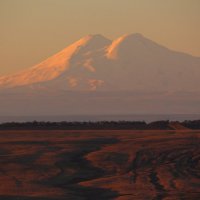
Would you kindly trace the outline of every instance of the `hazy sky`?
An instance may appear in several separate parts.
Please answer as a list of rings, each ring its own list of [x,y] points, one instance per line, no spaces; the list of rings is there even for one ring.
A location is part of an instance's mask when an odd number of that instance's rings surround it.
[[[1,28],[0,35],[0,75],[11,73],[27,68],[36,64],[57,52],[73,42],[86,35],[91,34],[99,33],[113,40],[122,34],[139,32],[151,39],[172,49],[189,53],[193,55],[200,56],[200,0],[0,0],[0,24]]]

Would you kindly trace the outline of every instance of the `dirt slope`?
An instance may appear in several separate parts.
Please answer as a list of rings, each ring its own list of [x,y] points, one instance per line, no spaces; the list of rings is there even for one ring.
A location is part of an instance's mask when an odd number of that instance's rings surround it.
[[[9,200],[54,200],[73,199],[77,200],[94,199],[111,199],[124,200],[133,199],[138,200],[153,199],[157,200],[196,199],[200,198],[200,132],[194,131],[183,132],[178,130],[174,131],[112,131],[14,131],[0,132],[0,183],[0,199]]]

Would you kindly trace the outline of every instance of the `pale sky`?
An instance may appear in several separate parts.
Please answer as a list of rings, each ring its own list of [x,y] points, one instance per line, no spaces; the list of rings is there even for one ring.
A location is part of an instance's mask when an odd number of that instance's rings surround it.
[[[115,39],[121,35],[138,32],[151,39],[171,49],[188,53],[200,57],[200,0],[0,0],[0,24],[1,28],[0,35],[0,75],[4,75],[28,68],[42,61],[48,57],[56,53],[75,41],[89,34],[101,34],[110,39]]]

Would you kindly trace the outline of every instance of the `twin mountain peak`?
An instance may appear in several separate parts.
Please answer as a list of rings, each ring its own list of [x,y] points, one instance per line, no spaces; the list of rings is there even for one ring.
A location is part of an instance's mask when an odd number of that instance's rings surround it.
[[[113,41],[110,40],[101,35],[89,35],[72,44],[61,51],[35,66],[13,75],[4,76],[0,77],[0,89],[15,88],[24,87],[38,89],[45,89],[49,88],[59,90],[75,91],[90,90],[111,91],[115,90],[136,91],[140,90],[145,91],[193,91],[200,90],[196,85],[200,85],[200,58],[171,50],[148,39],[138,33],[132,34],[124,35]]]

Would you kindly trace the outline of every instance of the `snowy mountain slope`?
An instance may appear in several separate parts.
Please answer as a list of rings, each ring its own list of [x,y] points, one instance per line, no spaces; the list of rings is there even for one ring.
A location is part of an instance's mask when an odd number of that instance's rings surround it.
[[[126,35],[122,36],[115,40],[111,41],[100,35],[90,35],[83,38],[41,63],[29,69],[14,75],[0,77],[0,88],[11,88],[21,86],[26,86],[34,88],[46,88],[70,90],[138,90],[147,91],[151,90],[172,92],[175,91],[193,91],[200,90],[197,86],[200,82],[199,76],[200,74],[200,58],[191,56],[183,53],[173,51],[152,41],[137,33],[137,34]]]
[[[134,34],[132,35],[125,35],[114,41],[108,49],[107,57],[115,62],[116,66],[118,66],[121,76],[119,79],[119,81],[122,76],[121,82],[122,82],[131,89],[132,86],[134,89],[150,91],[151,89],[156,90],[165,90],[169,91],[184,90],[196,90],[199,83],[198,77],[200,74],[200,58],[196,58],[192,56],[183,53],[175,52],[164,47],[150,40],[145,38],[140,34]]]
[[[7,88],[19,86],[30,85],[36,83],[38,83],[45,82],[57,79],[60,76],[64,73],[70,70],[70,68],[73,64],[74,60],[79,59],[87,53],[95,52],[95,51],[100,49],[109,44],[110,44],[110,41],[102,36],[98,35],[88,35],[71,45],[66,48],[60,52],[51,57],[37,65],[29,69],[14,75],[0,77],[0,87],[7,87]],[[84,63],[85,70],[91,71],[94,70],[90,64],[89,60]],[[75,80],[69,76],[69,78],[68,82],[71,86],[75,85]]]

